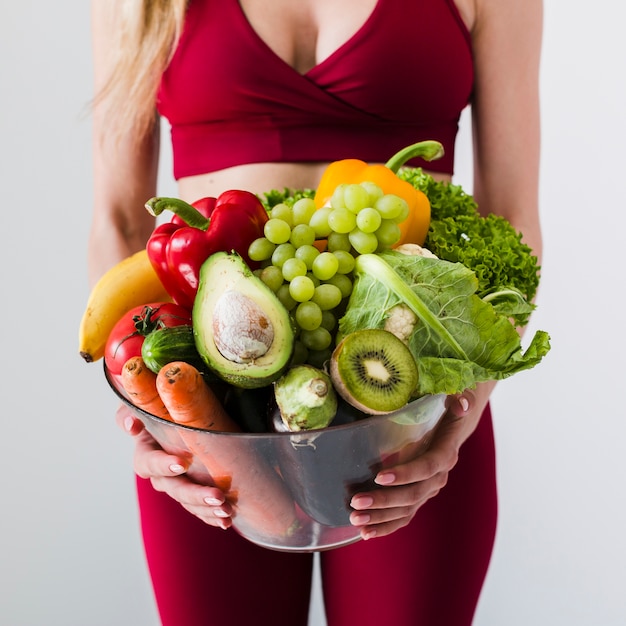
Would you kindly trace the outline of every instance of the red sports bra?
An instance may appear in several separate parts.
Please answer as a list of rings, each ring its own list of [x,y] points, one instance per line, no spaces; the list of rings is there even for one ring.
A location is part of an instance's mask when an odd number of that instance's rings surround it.
[[[205,173],[245,163],[264,162],[322,162],[354,157],[370,162],[384,162],[404,146],[425,139],[436,139],[444,145],[446,153],[442,159],[427,164],[429,170],[452,173],[459,116],[469,101],[473,84],[473,63],[470,37],[452,0],[380,0],[363,26],[329,57],[303,75],[279,58],[253,30],[237,0],[191,0],[182,37],[172,60],[162,78],[158,99],[158,110],[171,124],[175,179]],[[413,165],[426,165],[416,159]]]

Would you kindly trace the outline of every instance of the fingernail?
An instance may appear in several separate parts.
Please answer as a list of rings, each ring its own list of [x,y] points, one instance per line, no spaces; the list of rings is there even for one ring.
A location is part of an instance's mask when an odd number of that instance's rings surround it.
[[[372,497],[368,496],[354,496],[351,501],[351,506],[356,509],[366,509],[372,506],[374,501]]]
[[[213,514],[217,517],[222,518],[226,518],[230,517],[230,515],[224,511],[220,509],[216,509]]]
[[[467,411],[469,408],[469,402],[466,397],[462,396],[459,399],[459,403],[463,411]]]
[[[212,497],[206,497],[205,496],[204,501],[207,505],[214,506],[218,506],[224,503],[220,500]]]
[[[394,483],[396,478],[394,473],[383,473],[378,475],[375,479],[375,483],[382,485],[388,485]]]
[[[365,525],[370,522],[371,518],[370,514],[364,513],[360,513],[358,514],[352,514],[350,518],[351,523],[356,526],[360,526]]]
[[[370,530],[366,531],[362,531],[361,535],[362,539],[366,541],[373,538],[377,535],[376,530]]]
[[[132,430],[134,423],[134,418],[131,416],[127,416],[124,420],[123,424],[127,432],[129,432]]]
[[[182,465],[178,464],[171,464],[169,467],[170,471],[175,474],[179,474],[184,472],[184,468]]]

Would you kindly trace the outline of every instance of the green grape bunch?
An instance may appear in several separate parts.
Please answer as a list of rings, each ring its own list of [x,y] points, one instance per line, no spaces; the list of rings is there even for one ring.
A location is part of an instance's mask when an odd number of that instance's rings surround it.
[[[312,197],[305,195],[292,202],[280,201],[268,207],[269,219],[265,224],[264,235],[251,243],[248,252],[250,259],[261,264],[255,273],[276,295],[290,313],[296,329],[296,343],[293,363],[306,363],[320,367],[328,360],[335,346],[338,321],[343,313],[352,290],[355,259],[358,255],[378,252],[392,248],[401,238],[399,224],[409,215],[409,207],[404,199],[393,194],[384,194],[379,186],[370,181],[357,184],[341,184],[334,191],[327,206],[317,208]]]

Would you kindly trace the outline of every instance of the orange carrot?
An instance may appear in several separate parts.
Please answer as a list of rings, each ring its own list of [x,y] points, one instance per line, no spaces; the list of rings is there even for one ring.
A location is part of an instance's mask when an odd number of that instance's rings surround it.
[[[161,369],[156,379],[156,386],[161,399],[168,408],[171,419],[177,423],[194,428],[231,432],[239,432],[240,428],[230,417],[215,394],[195,367],[185,362],[172,362]],[[211,478],[214,484],[226,494],[229,502],[235,505],[237,498],[237,493],[231,490],[232,477],[227,473],[221,473],[216,466],[212,464]],[[192,452],[199,453],[198,446],[191,441],[194,436],[182,431],[181,436]]]
[[[256,451],[253,444],[247,438],[228,435],[213,436],[193,430],[180,429],[180,435],[194,457],[201,461],[215,486],[224,492],[228,501],[238,505],[235,515],[239,517],[240,525],[246,525],[266,536],[273,537],[287,535],[295,529],[297,520],[293,499],[279,476]],[[185,362],[173,362],[162,368],[157,377],[157,389],[172,419],[175,423],[200,429],[233,433],[241,432],[239,426],[228,414],[217,397],[194,366]]]
[[[183,425],[200,429],[233,432],[237,432],[241,430],[237,424],[227,413],[216,395],[208,385],[199,371],[192,364],[177,361],[169,364],[161,369],[156,379],[156,388],[173,421]]]
[[[156,384],[157,376],[145,364],[140,356],[132,357],[124,364],[121,375],[122,385],[130,400],[134,405],[151,414],[162,418],[169,419],[169,415],[168,411],[159,395]]]

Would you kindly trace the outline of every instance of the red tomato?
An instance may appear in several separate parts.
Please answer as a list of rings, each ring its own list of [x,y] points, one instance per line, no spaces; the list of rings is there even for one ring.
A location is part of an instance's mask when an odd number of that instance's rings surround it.
[[[142,345],[146,336],[151,332],[159,328],[186,325],[191,325],[192,321],[190,310],[175,303],[168,303],[158,302],[136,307],[127,312],[116,324],[112,330],[107,341],[104,358],[108,370],[115,375],[121,374],[123,366],[130,357],[141,356]]]

